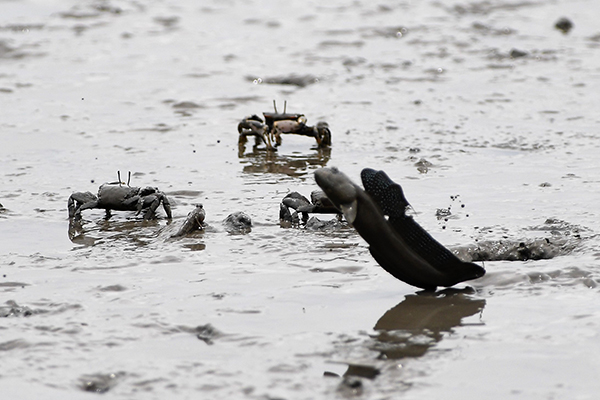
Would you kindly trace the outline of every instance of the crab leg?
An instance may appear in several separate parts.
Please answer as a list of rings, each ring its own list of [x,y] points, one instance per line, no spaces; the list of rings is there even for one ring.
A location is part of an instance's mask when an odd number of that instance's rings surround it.
[[[166,214],[168,219],[172,219],[172,214],[171,210],[170,203],[166,195],[161,195],[162,202],[163,206],[163,208]]]

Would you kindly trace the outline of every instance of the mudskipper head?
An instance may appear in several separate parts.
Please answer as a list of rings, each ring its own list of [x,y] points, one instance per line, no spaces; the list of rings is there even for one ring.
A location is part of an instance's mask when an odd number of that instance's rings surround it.
[[[315,172],[315,179],[317,183],[335,206],[342,211],[346,219],[349,223],[353,223],[356,218],[357,206],[357,188],[347,176],[334,167],[332,168],[321,168]]]

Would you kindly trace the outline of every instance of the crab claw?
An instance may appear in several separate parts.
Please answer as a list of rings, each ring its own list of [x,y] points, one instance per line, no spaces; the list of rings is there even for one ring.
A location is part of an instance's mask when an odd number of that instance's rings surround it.
[[[241,133],[248,134],[263,134],[265,125],[263,124],[261,120],[250,119],[250,118],[242,120],[238,125],[238,133],[243,134]]]
[[[291,223],[292,221],[292,215],[287,206],[282,203],[280,203],[280,215],[279,213],[280,218],[280,222],[287,222]]]
[[[253,116],[243,120],[238,124],[239,140],[239,144],[244,144],[247,140],[247,136],[255,136],[257,145],[261,142],[268,143],[264,136],[267,136],[268,127],[262,123],[261,119],[255,116]],[[258,119],[253,119],[255,117]]]
[[[67,207],[68,205],[69,218],[75,218],[73,217],[81,218],[81,209],[84,204],[87,205],[96,204],[98,199],[95,195],[88,191],[89,192],[75,192],[69,197]]]
[[[331,134],[328,123],[322,121],[317,123],[315,127],[316,133],[315,137],[319,146],[320,147],[331,146]]]

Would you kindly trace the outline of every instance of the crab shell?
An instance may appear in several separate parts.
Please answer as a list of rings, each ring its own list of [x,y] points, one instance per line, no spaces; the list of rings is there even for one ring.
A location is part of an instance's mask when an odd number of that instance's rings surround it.
[[[107,183],[100,186],[97,197],[89,192],[77,192],[72,194],[68,200],[69,218],[80,217],[82,211],[86,209],[105,209],[108,217],[110,214],[110,210],[125,211],[136,211],[136,216],[144,209],[148,209],[143,218],[147,220],[152,218],[158,206],[162,203],[168,218],[171,219],[172,215],[169,201],[166,195],[154,187],[146,187],[144,188],[132,187],[118,183]]]

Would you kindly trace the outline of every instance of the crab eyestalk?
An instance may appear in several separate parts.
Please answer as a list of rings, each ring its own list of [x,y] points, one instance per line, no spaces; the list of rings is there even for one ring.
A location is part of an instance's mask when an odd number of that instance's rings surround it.
[[[119,185],[120,186],[126,183],[124,182],[122,182],[120,172],[121,171],[117,171],[118,181],[114,183],[118,183]],[[130,186],[131,172],[132,171],[128,171],[128,177],[127,186]]]
[[[276,100],[273,100],[273,103],[275,114],[279,114],[278,113],[276,105]],[[286,112],[287,104],[287,100],[284,100],[284,109],[283,114],[287,113]]]

